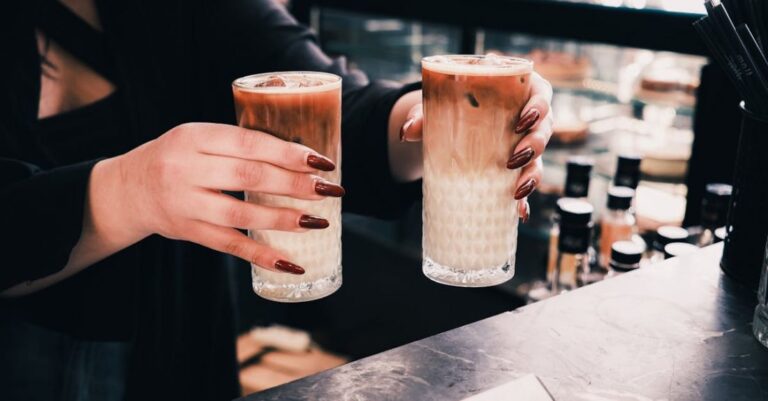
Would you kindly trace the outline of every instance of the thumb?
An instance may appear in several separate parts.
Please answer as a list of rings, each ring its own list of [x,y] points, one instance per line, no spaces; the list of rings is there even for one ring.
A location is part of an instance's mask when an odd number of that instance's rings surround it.
[[[518,208],[518,212],[522,223],[526,223],[529,219],[530,215],[530,205],[528,201],[527,197],[520,200],[519,200],[517,204]]]
[[[406,121],[403,125],[400,132],[400,142],[419,142],[422,140],[423,120],[423,115],[422,104],[418,103],[410,109],[407,115]]]

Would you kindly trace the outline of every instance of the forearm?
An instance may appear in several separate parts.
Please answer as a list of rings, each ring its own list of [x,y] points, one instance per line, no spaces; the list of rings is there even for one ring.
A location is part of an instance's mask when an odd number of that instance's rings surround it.
[[[407,93],[398,100],[392,109],[389,120],[388,129],[388,139],[389,161],[391,172],[396,181],[403,182],[411,182],[420,179],[423,174],[422,147],[420,142],[403,142],[400,138],[402,128],[409,119],[413,108],[421,103],[422,99],[422,90]]]
[[[84,208],[82,232],[79,240],[72,250],[66,266],[61,270],[48,276],[16,285],[0,293],[4,297],[22,296],[41,290],[65,279],[141,240],[146,234],[132,228],[136,225],[130,224],[131,216],[122,203],[120,187],[125,178],[121,171],[119,157],[98,162],[92,169]]]

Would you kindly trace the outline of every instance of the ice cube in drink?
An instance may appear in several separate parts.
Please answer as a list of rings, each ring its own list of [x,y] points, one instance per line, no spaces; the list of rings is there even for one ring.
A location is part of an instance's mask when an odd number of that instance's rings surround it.
[[[517,202],[513,197],[519,172],[507,169],[506,164],[515,147],[523,135],[513,131],[529,98],[532,63],[526,60],[499,56],[453,56],[426,57],[422,62],[424,109],[424,135],[423,272],[432,280],[453,286],[476,287],[496,285],[509,280],[514,274],[518,218]]]
[[[240,126],[269,133],[285,140],[303,144],[328,157],[335,162],[337,169],[331,172],[318,172],[317,176],[337,184],[341,177],[340,125],[341,117],[341,78],[332,74],[309,72],[282,72],[253,75],[237,79],[233,84],[233,89],[237,119]],[[294,208],[327,219],[331,225],[326,229],[297,233],[269,230],[249,230],[249,236],[280,251],[293,262],[305,268],[305,275],[293,275],[269,271],[254,265],[252,269],[253,288],[258,295],[264,298],[281,302],[303,302],[325,297],[338,289],[342,284],[341,265],[341,203],[339,198],[328,198],[318,201],[309,201],[255,192],[246,192],[247,201],[269,206]]]

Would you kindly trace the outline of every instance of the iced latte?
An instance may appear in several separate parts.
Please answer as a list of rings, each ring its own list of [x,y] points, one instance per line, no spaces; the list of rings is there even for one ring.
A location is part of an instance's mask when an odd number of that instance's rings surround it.
[[[530,96],[530,78],[533,63],[521,59],[492,56],[457,56],[429,56],[422,61],[424,108],[424,138],[423,271],[430,279],[444,284],[467,287],[492,286],[509,280],[514,274],[518,219],[517,201],[513,198],[519,171],[506,169],[507,162],[522,136],[513,132],[522,110]]]
[[[328,157],[336,164],[337,168],[331,172],[318,172],[317,176],[334,183],[339,183],[341,176],[340,126],[341,116],[341,78],[332,74],[308,72],[282,72],[253,75],[237,79],[233,84],[237,121],[240,126],[269,133],[285,140],[303,144]],[[303,200],[254,192],[246,192],[247,201],[263,205],[292,208],[327,219],[330,223],[329,228],[299,233],[268,230],[249,231],[249,236],[282,252],[292,261],[305,268],[305,275],[294,275],[269,271],[252,265],[253,290],[263,298],[283,302],[299,302],[317,299],[331,294],[341,286],[341,202],[339,198],[329,197],[319,201]]]

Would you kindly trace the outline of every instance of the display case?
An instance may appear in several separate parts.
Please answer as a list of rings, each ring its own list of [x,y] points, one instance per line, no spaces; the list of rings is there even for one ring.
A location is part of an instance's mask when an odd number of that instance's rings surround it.
[[[419,78],[421,57],[428,54],[465,52],[510,54],[533,59],[536,70],[554,85],[555,132],[545,155],[544,178],[537,195],[530,197],[535,214],[531,222],[520,233],[540,240],[546,236],[555,198],[560,194],[565,177],[564,165],[569,156],[576,154],[589,156],[596,160],[589,200],[600,210],[615,167],[616,156],[620,153],[636,153],[645,156],[641,167],[643,176],[637,195],[636,209],[642,231],[651,231],[661,224],[681,224],[685,211],[685,176],[693,138],[693,116],[700,71],[706,60],[689,24],[704,11],[700,2],[683,0],[667,1],[516,1],[484,3],[447,2],[439,14],[431,15],[419,4],[397,7],[398,2],[298,1],[294,6],[306,12],[326,51],[347,57],[351,65],[367,72],[372,78],[411,81]],[[386,242],[402,245],[418,254],[418,226],[411,221],[396,229],[350,217],[350,223]],[[525,266],[540,266],[539,256],[518,255],[519,260],[533,260],[522,264],[518,277],[527,277]],[[457,19],[453,11],[463,9],[463,18]],[[626,29],[634,30],[633,35],[624,35]],[[416,211],[412,220],[419,220]],[[674,32],[686,32],[675,37]],[[507,15],[502,22],[499,15]]]
[[[532,57],[538,71],[552,80],[555,91],[553,106],[558,123],[558,134],[545,153],[544,183],[530,198],[534,214],[528,223],[520,226],[515,278],[501,286],[466,290],[433,283],[421,274],[421,206],[419,201],[405,217],[393,222],[349,214],[343,216],[344,285],[340,291],[324,300],[303,305],[279,305],[252,297],[249,281],[242,284],[241,323],[246,326],[256,319],[307,329],[326,348],[355,358],[365,356],[524,305],[529,287],[546,276],[551,218],[564,181],[564,161],[571,155],[588,155],[596,160],[589,200],[600,210],[613,173],[616,154],[627,150],[655,154],[658,162],[645,165],[636,208],[644,228],[681,220],[689,191],[686,187],[685,161],[691,152],[692,126],[700,125],[702,92],[709,110],[718,110],[722,90],[716,84],[720,82],[708,64],[702,76],[715,76],[715,80],[704,79],[697,94],[698,71],[706,61],[704,48],[690,25],[704,12],[698,0],[565,1],[561,0],[490,0],[427,2],[396,0],[291,0],[291,13],[315,30],[326,53],[346,57],[350,65],[364,70],[371,78],[408,82],[420,79],[420,61],[423,56],[444,53],[482,53],[491,51]],[[724,172],[706,156],[706,166]],[[697,134],[694,149],[701,143]]]

